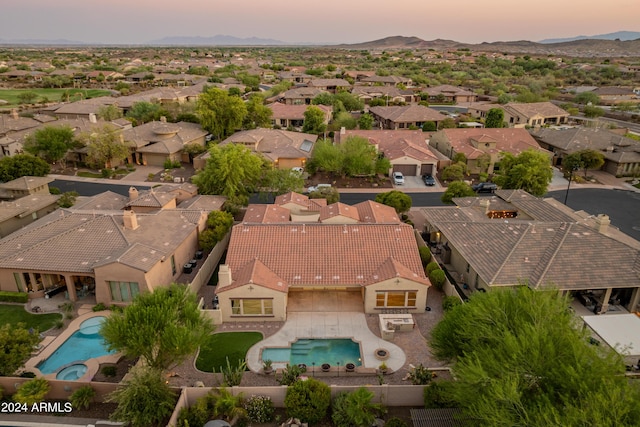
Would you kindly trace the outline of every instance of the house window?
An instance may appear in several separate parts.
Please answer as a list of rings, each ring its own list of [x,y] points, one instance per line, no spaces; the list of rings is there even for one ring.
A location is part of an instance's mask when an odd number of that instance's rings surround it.
[[[139,284],[136,282],[131,282],[109,281],[109,285],[111,296],[112,301],[123,302],[129,302],[133,300],[139,293]]]
[[[175,257],[173,254],[171,257],[171,261],[172,275],[175,275],[176,273],[176,268]]]
[[[405,128],[405,123],[400,123],[399,122],[398,127],[401,129]]]
[[[243,316],[269,316],[273,315],[273,299],[256,299],[247,298],[243,299],[231,299],[232,315]]]
[[[14,278],[17,288],[19,292],[25,292],[24,286],[20,273],[13,273]]]
[[[376,294],[376,307],[382,308],[383,307],[416,307],[416,301],[417,291],[377,291]]]

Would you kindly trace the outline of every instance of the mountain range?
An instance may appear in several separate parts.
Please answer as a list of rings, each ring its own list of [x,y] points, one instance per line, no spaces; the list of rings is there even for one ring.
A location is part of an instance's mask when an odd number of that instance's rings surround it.
[[[172,46],[253,46],[275,46],[290,45],[292,44],[278,40],[258,38],[258,37],[243,38],[227,35],[216,35],[211,37],[189,36],[172,36],[154,40],[144,43],[149,45]]]
[[[628,31],[618,31],[618,32],[588,36],[584,36],[584,35],[567,38],[563,38],[545,39],[538,42],[545,44],[551,43],[556,43],[569,42],[573,41],[591,39],[610,40],[614,40],[627,41],[640,39],[640,32]]]

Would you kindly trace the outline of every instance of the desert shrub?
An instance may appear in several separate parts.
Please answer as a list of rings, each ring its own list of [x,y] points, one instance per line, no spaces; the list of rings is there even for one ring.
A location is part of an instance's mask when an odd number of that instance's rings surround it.
[[[440,268],[439,264],[436,262],[431,262],[429,263],[428,263],[425,269],[426,274],[429,275],[431,272]]]
[[[348,427],[352,426],[359,427],[369,427],[374,424],[375,418],[385,412],[384,408],[381,404],[373,403],[374,393],[364,387],[362,387],[352,392],[340,395],[335,399],[332,409],[332,420],[337,427]]]
[[[431,250],[427,247],[419,247],[419,252],[423,267],[426,267],[429,263],[432,257]]]
[[[286,412],[289,417],[298,418],[303,422],[314,424],[323,419],[326,415],[331,402],[331,395],[329,385],[309,377],[306,381],[296,381],[293,385],[288,388],[285,399]]]
[[[397,417],[392,417],[385,422],[385,427],[408,427],[406,422],[401,419]]]
[[[23,403],[31,406],[36,403],[43,401],[46,395],[50,391],[50,386],[47,380],[43,378],[35,378],[22,384],[13,396],[13,400],[19,403]]]
[[[442,305],[443,309],[445,312],[449,311],[458,305],[461,305],[462,303],[459,297],[453,295],[451,296],[446,296],[443,298]]]
[[[75,409],[87,409],[95,396],[96,392],[91,386],[87,385],[79,388],[72,393],[69,399]]]
[[[0,291],[0,301],[3,302],[28,303],[28,294],[23,292]]]
[[[409,372],[409,380],[415,385],[425,385],[430,383],[433,377],[433,373],[421,364],[418,365]]]
[[[298,380],[299,376],[303,373],[303,369],[297,365],[290,365],[288,364],[282,372],[282,377],[278,381],[281,385],[285,385],[289,386],[294,384]]]
[[[109,308],[103,303],[97,303],[92,309],[93,312],[104,311],[102,310],[106,310]]]
[[[244,406],[248,417],[251,422],[258,423],[267,423],[273,421],[275,409],[272,400],[267,396],[257,395],[259,396],[252,396],[246,401]]]
[[[226,386],[231,387],[240,385],[243,375],[246,369],[246,361],[238,358],[238,363],[236,367],[230,365],[229,357],[226,357],[226,367],[220,367],[220,371],[223,375],[223,385]]]
[[[425,409],[446,408],[456,407],[456,402],[448,398],[446,389],[448,382],[439,382],[432,382],[425,387],[423,393],[424,403]]]
[[[104,376],[109,377],[115,377],[117,373],[117,367],[112,365],[107,365],[109,366],[104,366],[101,368],[101,372]]]
[[[434,270],[429,273],[429,279],[434,286],[439,290],[442,290],[446,279],[446,276],[443,270],[439,269],[435,270]]]
[[[178,416],[177,427],[184,427],[203,426],[210,418],[209,410],[205,399],[198,399],[194,405],[182,408]]]
[[[64,320],[62,319],[57,319],[54,324],[54,326],[56,329],[60,329],[64,327]]]

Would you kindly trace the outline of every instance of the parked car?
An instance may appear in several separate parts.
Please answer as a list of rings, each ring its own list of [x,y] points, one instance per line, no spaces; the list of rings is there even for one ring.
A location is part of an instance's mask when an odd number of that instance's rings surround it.
[[[304,168],[300,167],[293,167],[291,170],[293,171],[301,174],[304,173]]]
[[[310,186],[307,190],[308,194],[309,193],[320,190],[324,188],[330,188],[331,186],[331,184],[318,184],[315,186]]]
[[[482,182],[472,186],[472,188],[475,192],[480,193],[492,193],[499,188],[497,186],[495,183],[487,182]]]
[[[404,178],[403,174],[400,172],[393,172],[392,177],[395,185],[403,185],[405,181]]]
[[[434,186],[436,183],[435,179],[432,175],[426,174],[428,175],[424,175],[423,178],[425,185],[430,186]]]

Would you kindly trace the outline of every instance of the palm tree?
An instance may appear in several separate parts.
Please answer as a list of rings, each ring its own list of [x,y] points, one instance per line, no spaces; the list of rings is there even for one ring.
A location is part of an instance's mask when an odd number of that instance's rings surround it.
[[[359,427],[368,427],[374,424],[375,417],[385,412],[383,405],[376,403],[371,403],[375,393],[363,387],[349,393],[346,399],[345,412],[352,425]]]
[[[223,387],[217,391],[218,396],[215,397],[214,412],[215,416],[220,416],[230,424],[234,426],[237,421],[246,416],[246,412],[243,406],[243,395],[241,392],[239,395],[235,396],[227,389]]]

